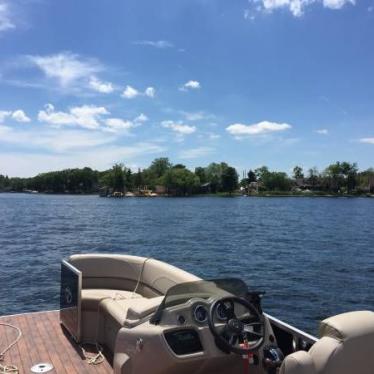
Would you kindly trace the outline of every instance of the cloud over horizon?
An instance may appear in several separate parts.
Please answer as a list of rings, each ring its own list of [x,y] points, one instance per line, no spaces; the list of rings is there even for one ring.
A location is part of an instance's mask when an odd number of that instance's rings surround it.
[[[197,90],[201,88],[201,85],[199,81],[195,80],[189,80],[181,86],[179,88],[180,91],[184,91],[185,92],[191,90]]]
[[[300,17],[304,15],[306,8],[314,4],[322,4],[323,7],[333,10],[337,10],[341,9],[348,4],[352,5],[356,5],[356,0],[249,0],[250,4],[252,5],[253,9],[246,9],[244,13],[244,17],[254,20],[255,14],[260,12],[271,13],[277,10],[283,9],[287,10],[295,17]]]
[[[150,40],[139,40],[137,41],[133,41],[132,44],[137,45],[148,46],[153,47],[159,49],[173,48],[174,47],[173,43],[170,42],[165,40],[158,40],[154,41]]]
[[[260,135],[264,135],[276,132],[284,131],[293,127],[286,123],[279,123],[267,121],[263,121],[250,125],[248,125],[237,123],[229,125],[226,129],[227,132],[236,137],[240,137]]]
[[[126,99],[133,99],[139,96],[145,96],[150,98],[154,98],[156,93],[156,92],[155,88],[150,86],[145,89],[144,92],[142,92],[135,88],[129,85],[127,85],[121,95],[121,97],[122,97]]]
[[[177,122],[166,120],[167,121],[162,121],[161,126],[165,128],[170,129],[180,135],[189,135],[195,132],[196,131],[196,127]]]
[[[17,28],[16,27],[13,20],[11,19],[11,15],[9,7],[9,3],[5,1],[0,1],[0,33],[3,32],[13,29]]]
[[[374,145],[374,137],[366,137],[368,138],[363,138],[359,139],[360,144],[361,143],[372,144]]]
[[[14,111],[0,111],[0,124],[3,123],[6,118],[10,118],[20,123],[27,123],[31,121],[31,120],[22,109],[18,109]]]

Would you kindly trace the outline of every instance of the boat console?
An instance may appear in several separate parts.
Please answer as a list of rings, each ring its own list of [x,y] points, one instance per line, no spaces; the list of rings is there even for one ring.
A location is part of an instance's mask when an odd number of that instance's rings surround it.
[[[261,294],[248,289],[247,285],[239,279],[231,278],[211,280],[203,280],[178,268],[154,259],[123,255],[105,255],[90,254],[72,256],[63,264],[62,295],[61,321],[80,342],[96,342],[108,349],[113,356],[113,370],[115,374],[130,374],[147,373],[151,374],[194,373],[243,373],[243,364],[246,372],[272,374],[279,372],[287,374],[310,372],[293,370],[301,355],[307,366],[310,361],[307,351],[321,344],[319,340],[262,312],[260,300]],[[73,308],[68,312],[66,282],[66,267],[72,273],[80,293]],[[310,374],[326,373],[320,370]],[[293,353],[302,349],[304,353]]]

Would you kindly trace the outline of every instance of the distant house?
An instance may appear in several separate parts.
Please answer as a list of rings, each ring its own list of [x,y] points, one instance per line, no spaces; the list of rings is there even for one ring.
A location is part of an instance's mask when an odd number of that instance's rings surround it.
[[[247,193],[250,194],[257,194],[259,189],[259,182],[250,182],[247,187]]]
[[[370,192],[374,192],[374,176],[370,176],[369,179],[368,184],[369,190]]]
[[[163,195],[166,194],[166,187],[162,185],[156,185],[155,188],[155,193],[159,195]]]
[[[301,190],[312,189],[313,187],[313,185],[308,182],[305,178],[296,178],[295,181],[296,187],[300,189]]]
[[[200,193],[211,193],[211,183],[209,182],[205,183],[200,185]]]
[[[110,193],[108,188],[106,187],[101,187],[99,190],[99,196],[102,197],[107,197]]]

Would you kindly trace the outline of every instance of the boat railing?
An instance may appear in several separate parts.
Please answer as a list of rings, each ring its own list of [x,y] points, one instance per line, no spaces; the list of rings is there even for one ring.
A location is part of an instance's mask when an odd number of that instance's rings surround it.
[[[282,349],[285,354],[289,354],[296,351],[301,350],[307,351],[319,340],[318,338],[301,330],[278,319],[270,315],[264,313],[270,321],[278,342],[278,344],[282,346]]]

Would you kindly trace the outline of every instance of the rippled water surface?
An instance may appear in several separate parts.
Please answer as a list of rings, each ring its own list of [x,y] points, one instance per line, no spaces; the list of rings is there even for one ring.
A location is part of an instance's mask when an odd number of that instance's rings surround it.
[[[316,334],[318,320],[340,312],[361,309],[374,309],[374,199],[316,198],[223,198],[207,197],[197,198],[109,199],[92,196],[59,196],[12,194],[0,194],[0,276],[1,292],[0,315],[14,313],[58,308],[59,276],[60,259],[74,253],[96,252],[109,253],[127,253],[158,258],[205,278],[231,276],[241,277],[253,288],[265,290],[264,308],[267,312],[303,329]]]

